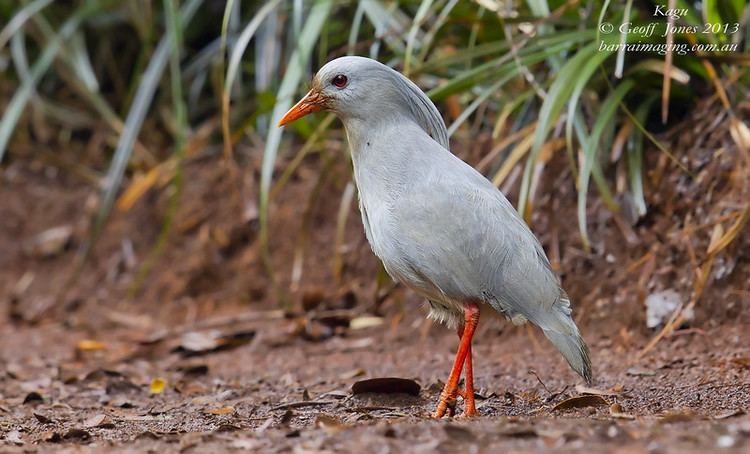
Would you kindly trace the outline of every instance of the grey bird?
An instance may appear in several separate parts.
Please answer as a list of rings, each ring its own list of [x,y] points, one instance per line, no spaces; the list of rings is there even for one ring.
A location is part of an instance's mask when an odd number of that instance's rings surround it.
[[[539,327],[577,373],[591,384],[592,375],[588,349],[571,315],[571,302],[553,271],[540,243],[504,195],[480,173],[450,152],[446,127],[437,108],[415,84],[398,72],[372,59],[350,56],[331,60],[318,71],[306,96],[290,109],[278,123],[282,126],[313,112],[324,110],[332,112],[342,120],[350,147],[363,224],[368,241],[391,277],[409,287],[428,300],[431,318],[457,329],[460,341],[454,364],[433,416],[438,418],[454,411],[458,395],[463,396],[465,417],[477,415],[474,397],[471,341],[481,313],[501,314],[516,325],[529,321]],[[465,378],[465,391],[458,388],[462,370]]]

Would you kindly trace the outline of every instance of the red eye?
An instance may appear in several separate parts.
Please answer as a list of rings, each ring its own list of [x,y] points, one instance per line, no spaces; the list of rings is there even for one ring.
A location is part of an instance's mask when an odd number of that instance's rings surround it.
[[[347,85],[348,81],[347,77],[343,74],[339,74],[339,75],[334,76],[331,82],[333,85],[339,88],[343,88]]]

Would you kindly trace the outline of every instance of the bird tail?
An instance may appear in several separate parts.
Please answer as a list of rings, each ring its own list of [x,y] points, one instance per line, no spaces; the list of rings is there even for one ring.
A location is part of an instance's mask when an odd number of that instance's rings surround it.
[[[562,292],[560,301],[554,305],[552,313],[554,320],[545,326],[541,326],[545,335],[565,358],[573,370],[577,372],[590,385],[592,382],[592,371],[589,350],[576,325],[571,316],[570,302],[566,294]]]

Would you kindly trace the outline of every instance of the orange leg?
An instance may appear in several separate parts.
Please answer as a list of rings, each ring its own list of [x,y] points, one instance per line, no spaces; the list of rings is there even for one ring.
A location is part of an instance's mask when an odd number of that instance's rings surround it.
[[[456,397],[459,393],[458,386],[459,379],[465,362],[467,362],[466,379],[465,407],[464,416],[473,416],[477,415],[474,398],[473,377],[471,354],[471,344],[472,338],[479,320],[479,306],[475,303],[469,303],[464,307],[465,322],[463,327],[458,329],[461,338],[452,370],[439,399],[438,405],[432,417],[439,418],[444,416],[447,410],[455,406]]]
[[[478,415],[475,402],[475,395],[473,383],[473,357],[471,344],[469,344],[469,348],[465,362],[464,368],[465,384],[465,390],[458,389],[456,393],[464,399],[464,412],[463,416],[468,417]],[[458,327],[457,332],[459,339],[462,339],[464,332],[464,326],[463,324]]]
[[[463,395],[464,403],[464,411],[463,415],[467,417],[476,416],[478,415],[475,402],[475,393],[473,379],[473,365],[471,344],[470,343],[465,363],[464,371],[465,383],[465,390]]]

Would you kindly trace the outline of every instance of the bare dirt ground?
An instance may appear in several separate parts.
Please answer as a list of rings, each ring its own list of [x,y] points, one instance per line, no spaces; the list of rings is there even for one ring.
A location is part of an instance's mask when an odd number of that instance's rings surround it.
[[[151,252],[165,215],[167,192],[159,185],[126,211],[116,213],[74,286],[62,291],[78,248],[84,243],[97,189],[69,167],[78,159],[94,167],[103,164],[86,152],[51,163],[16,146],[0,173],[0,407],[0,452],[219,452],[243,449],[258,452],[524,452],[560,451],[643,452],[746,452],[750,447],[750,292],[750,241],[744,232],[718,254],[707,253],[716,239],[730,230],[750,196],[741,154],[725,129],[704,127],[728,122],[714,100],[707,100],[685,124],[705,126],[691,131],[687,127],[662,135],[694,177],[681,171],[656,150],[646,155],[648,216],[637,220],[628,214],[628,198],[619,185],[612,190],[625,209],[613,215],[592,192],[589,213],[593,251],[583,251],[575,222],[576,198],[566,160],[562,153],[550,160],[539,188],[532,222],[575,305],[575,315],[590,346],[596,379],[593,389],[586,389],[537,330],[482,322],[476,338],[475,371],[480,417],[473,420],[428,418],[452,363],[457,336],[424,320],[419,298],[404,289],[376,285],[377,264],[363,238],[356,208],[352,205],[344,234],[341,274],[331,266],[337,213],[349,170],[345,161],[329,165],[311,156],[274,200],[271,231],[271,257],[279,288],[292,288],[286,311],[262,267],[252,190],[235,197],[215,147],[191,157],[185,168],[187,182],[170,242],[142,280],[138,271]],[[674,290],[684,304],[695,305],[695,317],[639,356],[658,331],[645,328],[644,298],[662,290]],[[239,148],[246,188],[253,188],[258,153]],[[481,136],[461,155],[475,165],[491,143]],[[330,148],[343,154],[342,141],[333,137]],[[300,263],[299,279],[290,278],[295,263]],[[38,236],[60,226],[56,237]]]
[[[5,437],[3,453],[67,449],[77,452],[212,452],[242,449],[266,452],[444,452],[461,447],[469,452],[575,450],[582,448],[623,452],[705,452],[724,447],[743,453],[750,445],[750,417],[744,413],[750,403],[750,376],[746,328],[730,324],[705,333],[697,331],[665,339],[647,359],[636,360],[619,335],[590,337],[596,373],[595,390],[576,389],[577,378],[546,344],[536,347],[537,334],[518,329],[501,332],[489,323],[478,334],[475,350],[480,419],[432,421],[429,416],[451,363],[456,340],[443,329],[413,330],[413,325],[423,325],[418,313],[394,327],[369,327],[316,343],[299,338],[291,321],[275,319],[240,323],[227,332],[254,336],[250,342],[227,350],[201,354],[174,351],[179,343],[201,348],[200,340],[168,335],[146,346],[133,340],[144,333],[120,329],[107,332],[106,350],[85,344],[86,334],[52,322],[33,328],[5,328],[1,354],[6,362],[0,420]],[[359,380],[396,376],[415,381],[422,388],[418,395],[373,393],[352,394],[352,385]],[[149,389],[157,377],[167,383],[159,394]],[[595,393],[590,398],[565,401],[581,391]],[[274,311],[255,314],[275,318]]]

